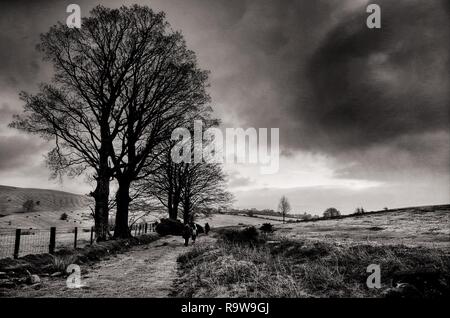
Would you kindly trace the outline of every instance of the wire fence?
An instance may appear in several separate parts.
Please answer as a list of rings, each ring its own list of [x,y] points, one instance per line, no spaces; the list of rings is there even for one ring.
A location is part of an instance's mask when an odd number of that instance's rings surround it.
[[[32,254],[53,253],[58,250],[65,249],[70,249],[81,248],[94,243],[95,239],[95,232],[93,227],[89,228],[77,227],[64,227],[58,228],[54,227],[47,229],[0,229],[0,259],[7,258],[17,258]],[[137,236],[149,233],[155,231],[155,224],[151,223],[143,223],[130,225],[130,231],[133,236]]]

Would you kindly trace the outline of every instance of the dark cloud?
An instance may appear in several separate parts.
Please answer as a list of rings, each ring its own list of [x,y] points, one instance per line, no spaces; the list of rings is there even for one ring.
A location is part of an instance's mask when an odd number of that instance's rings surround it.
[[[16,136],[0,136],[0,171],[6,171],[23,166],[32,165],[36,162],[37,158],[42,156],[42,151],[46,148],[46,144],[32,137]]]
[[[114,7],[135,2],[152,6],[155,10],[164,10],[173,28],[182,30],[189,46],[197,53],[201,66],[211,71],[211,93],[216,111],[227,127],[280,127],[281,152],[287,156],[298,151],[306,151],[332,156],[336,161],[336,175],[343,178],[390,179],[394,182],[404,180],[404,176],[429,178],[449,173],[449,76],[450,1],[444,0],[378,0],[382,10],[382,30],[368,30],[365,25],[367,0],[157,0],[150,2],[146,0],[77,1],[84,16],[96,4]],[[3,99],[0,104],[0,167],[10,167],[27,157],[29,145],[20,137],[2,137],[12,113],[21,108],[16,92],[22,90],[35,90],[37,82],[49,80],[52,67],[43,63],[35,50],[40,34],[57,21],[64,21],[67,15],[66,6],[73,1],[48,0],[0,2],[0,93]],[[248,185],[245,176],[235,176],[235,185]]]
[[[450,174],[450,135],[446,132],[439,132],[437,133],[420,133],[416,135],[404,135],[382,145],[375,146],[363,151],[354,149],[336,155],[336,160],[344,164],[342,168],[336,168],[335,172],[337,177],[347,178],[384,180],[394,182],[415,182],[426,179],[430,182],[444,178]]]
[[[318,146],[332,152],[338,152],[356,149],[360,150],[374,146],[397,143],[397,139],[405,136],[431,132],[448,131],[450,98],[449,97],[449,42],[450,34],[448,17],[438,1],[379,1],[382,11],[382,28],[378,30],[370,30],[364,25],[365,14],[357,14],[348,17],[329,33],[315,53],[308,68],[308,76],[312,87],[313,102],[292,110],[296,117],[307,123],[313,123],[306,128],[316,132],[315,137],[308,140],[313,143],[311,147]],[[423,150],[413,147],[405,150],[414,152]]]
[[[57,21],[65,21],[67,15],[66,11],[67,5],[74,2],[69,0],[48,0],[36,1],[19,0],[15,1],[0,1],[0,12],[2,12],[2,18],[0,22],[0,84],[2,88],[13,88],[19,90],[33,90],[38,82],[50,80],[51,74],[51,66],[42,62],[42,57],[36,52],[36,46],[39,41],[39,35],[47,31],[51,25],[56,24]],[[86,0],[82,0],[75,2],[82,7],[87,7]]]
[[[448,137],[449,133],[449,54],[450,22],[447,2],[439,0],[423,1],[378,1],[382,11],[382,30],[369,30],[366,25],[367,15],[364,1],[299,1],[252,1],[247,4],[246,13],[224,39],[229,46],[239,48],[238,58],[226,60],[227,73],[219,66],[223,57],[211,63],[213,70],[213,97],[226,107],[225,116],[234,115],[226,124],[230,126],[242,124],[257,127],[279,127],[282,151],[285,155],[299,150],[316,152],[332,156],[344,163],[354,160],[354,167],[364,167],[367,175],[377,178],[399,171],[397,165],[381,159],[377,152],[389,154],[392,159],[402,158],[402,172],[427,169],[437,172],[449,171]],[[363,174],[346,168],[346,173]],[[219,77],[214,75],[214,68],[218,68]]]

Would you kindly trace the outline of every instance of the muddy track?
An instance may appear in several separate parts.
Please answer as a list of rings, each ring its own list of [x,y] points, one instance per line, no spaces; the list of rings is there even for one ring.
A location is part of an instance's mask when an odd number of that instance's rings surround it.
[[[82,268],[81,282],[85,287],[70,290],[66,285],[66,280],[62,278],[55,278],[43,277],[41,285],[39,289],[29,286],[17,289],[11,291],[10,297],[167,297],[172,291],[174,281],[177,276],[177,256],[191,249],[192,245],[185,247],[181,237],[167,236],[145,246],[137,246],[122,254],[118,254],[86,268]],[[202,235],[198,239],[196,244],[205,244],[213,239]]]

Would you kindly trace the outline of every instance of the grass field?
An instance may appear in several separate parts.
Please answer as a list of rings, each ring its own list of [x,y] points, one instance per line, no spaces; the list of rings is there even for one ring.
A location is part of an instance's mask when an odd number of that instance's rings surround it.
[[[226,229],[218,230],[218,242],[198,247],[179,257],[179,278],[176,284],[176,295],[184,297],[397,297],[441,298],[450,296],[450,206],[439,206],[432,208],[414,208],[333,219],[294,223],[269,222],[275,226],[272,234],[259,234],[258,240],[239,234],[247,228],[246,224],[258,227],[267,221],[256,218],[248,218],[249,222],[241,218],[235,220],[240,226],[231,226],[231,220],[237,216],[220,215],[211,217],[211,223],[227,225]],[[367,268],[371,264],[378,264],[381,269],[381,288],[369,289],[366,284]]]
[[[310,239],[343,243],[349,243],[381,245],[403,244],[407,246],[416,246],[435,247],[445,249],[450,251],[450,206],[445,206],[427,211],[423,211],[419,208],[414,208],[397,211],[389,211],[340,219],[323,220],[312,222],[304,222],[292,224],[286,224],[279,226],[278,234],[289,238],[306,239]]]
[[[424,247],[409,247],[401,244],[375,245],[369,243],[343,244],[338,241],[322,241],[306,239],[290,239],[275,234],[241,235],[248,230],[226,229],[218,234],[218,242],[197,247],[178,258],[179,266],[179,277],[174,288],[176,296],[187,297],[238,297],[242,298],[265,297],[382,297],[399,297],[442,298],[450,296],[450,254],[443,249]],[[367,269],[372,263],[380,267],[381,286],[377,288],[369,288],[367,284],[368,273]]]

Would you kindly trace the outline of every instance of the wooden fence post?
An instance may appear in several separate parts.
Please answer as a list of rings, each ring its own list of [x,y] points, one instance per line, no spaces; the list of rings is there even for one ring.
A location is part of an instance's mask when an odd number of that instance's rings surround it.
[[[16,229],[15,239],[14,256],[13,254],[15,260],[16,259],[19,257],[20,245],[21,229]]]
[[[51,227],[50,230],[50,237],[49,250],[49,254],[54,254],[55,250],[56,234],[56,227]]]
[[[74,249],[78,248],[77,247],[77,243],[78,229],[76,226],[74,229]]]
[[[94,227],[91,227],[90,238],[90,245],[94,244],[93,243],[93,237],[94,231]]]

